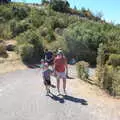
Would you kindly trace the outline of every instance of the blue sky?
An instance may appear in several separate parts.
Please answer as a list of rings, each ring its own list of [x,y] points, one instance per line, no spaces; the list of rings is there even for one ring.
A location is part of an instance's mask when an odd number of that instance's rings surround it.
[[[119,16],[120,8],[120,0],[68,0],[70,4],[70,5],[73,9],[75,5],[78,9],[82,7],[89,8],[95,15],[97,12],[101,12],[103,15],[103,19],[104,19],[110,22],[111,21],[115,23],[119,23],[120,25],[120,14]],[[13,1],[17,1],[22,2],[20,1],[31,3],[40,3],[41,0],[11,0]]]

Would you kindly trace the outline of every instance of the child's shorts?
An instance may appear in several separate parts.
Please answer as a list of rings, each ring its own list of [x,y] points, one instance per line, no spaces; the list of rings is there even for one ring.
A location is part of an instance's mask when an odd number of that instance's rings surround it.
[[[44,85],[51,85],[51,81],[49,80],[44,80]]]

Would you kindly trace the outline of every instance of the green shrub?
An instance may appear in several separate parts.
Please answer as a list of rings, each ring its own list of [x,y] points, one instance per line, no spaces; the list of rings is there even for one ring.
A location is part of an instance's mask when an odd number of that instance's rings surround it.
[[[87,80],[89,76],[88,73],[88,68],[89,64],[86,62],[82,61],[77,63],[77,67],[78,77],[82,79],[83,80]]]
[[[70,5],[68,1],[56,0],[54,0],[51,2],[51,6],[53,10],[62,12],[66,12]]]
[[[9,24],[7,23],[3,23],[5,24],[0,24],[0,37],[4,39],[9,39],[13,36],[12,35]]]
[[[57,48],[62,48],[62,50],[63,50],[65,55],[68,55],[66,53],[68,52],[68,48],[67,47],[66,42],[62,36],[60,36],[56,35],[56,39],[58,39],[54,41],[47,43],[49,42],[46,43],[45,41],[44,46],[45,47],[53,51],[57,51],[59,49]]]
[[[49,29],[48,32],[47,36],[45,37],[48,42],[53,42],[55,39],[56,41],[56,39],[55,35],[53,31]]]
[[[111,95],[116,96],[120,96],[120,67],[119,67],[116,69],[111,66],[107,65],[106,64],[102,72],[101,77],[103,79],[102,84],[103,88],[107,90]]]
[[[33,26],[37,28],[38,28],[43,24],[45,19],[44,15],[41,15],[41,11],[40,13],[41,9],[40,11],[37,9],[32,9],[30,13],[30,21]]]
[[[104,36],[98,32],[93,32],[92,27],[90,28],[89,29],[87,25],[83,26],[81,24],[83,23],[79,23],[75,25],[72,25],[68,28],[65,30],[64,31],[64,37],[69,50],[69,54],[73,56],[77,56],[79,62],[79,60],[84,60],[92,64],[95,64],[96,62],[97,53],[97,49],[99,45],[103,40],[104,42]]]
[[[0,43],[0,54],[2,54],[6,52],[6,48],[4,44],[2,43]]]
[[[113,88],[112,95],[116,96],[120,96],[120,67],[118,68],[119,70],[115,71],[113,77],[113,87],[112,85]]]
[[[22,21],[18,23],[16,20],[12,20],[10,23],[10,27],[12,34],[13,38],[14,37],[20,34],[21,33],[22,33],[28,29],[29,27],[30,29],[29,25],[30,27],[29,23],[25,22],[27,21]]]
[[[0,5],[0,17],[2,17],[7,21],[11,19],[12,19],[13,15],[12,13],[12,9],[9,7],[5,5]]]
[[[8,56],[6,50],[6,46],[2,43],[0,43],[0,57],[5,57],[6,58]]]
[[[25,45],[28,45],[26,46],[32,48],[29,50],[33,49],[32,50],[30,57],[27,57],[29,59],[26,59],[26,57],[23,57],[22,56],[23,60],[28,60],[26,61],[30,60],[28,61],[36,60],[40,60],[43,55],[43,52],[42,39],[39,35],[38,37],[38,33],[35,31],[28,30],[27,32],[20,34],[19,38],[18,36],[17,39],[18,45],[17,43],[18,48],[18,52],[22,55],[20,51],[19,50],[19,46],[25,46],[23,48],[27,51],[30,49],[27,49]],[[26,52],[24,56],[29,54],[27,53]],[[24,55],[24,50],[22,51],[23,53]]]
[[[13,6],[12,13],[13,11],[13,16],[17,18],[19,20],[25,19],[28,15],[29,13],[29,9],[26,5],[26,7],[20,6],[19,7]]]
[[[41,37],[42,36],[44,37],[47,36],[48,32],[48,28],[46,27],[42,27],[40,30]]]
[[[109,64],[113,65],[114,67],[119,66],[120,66],[120,55],[118,54],[111,54],[109,58],[108,63]]]
[[[51,16],[51,21],[50,22],[51,26],[53,29],[58,28],[56,27],[62,28],[66,27],[63,19],[61,18],[58,19],[57,17],[53,17],[53,19]]]
[[[32,59],[34,52],[34,46],[31,44],[23,44],[19,46],[19,52],[21,56],[23,61],[30,61]]]

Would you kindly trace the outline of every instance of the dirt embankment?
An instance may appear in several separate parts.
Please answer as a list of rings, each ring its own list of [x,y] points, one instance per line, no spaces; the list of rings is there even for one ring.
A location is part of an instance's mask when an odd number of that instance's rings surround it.
[[[13,51],[7,51],[7,53],[8,57],[6,58],[0,57],[0,74],[3,73],[10,72],[21,69],[26,69],[27,68],[22,62],[19,55],[15,52]],[[8,45],[16,45],[16,41],[14,40],[6,40],[5,43],[6,47]]]

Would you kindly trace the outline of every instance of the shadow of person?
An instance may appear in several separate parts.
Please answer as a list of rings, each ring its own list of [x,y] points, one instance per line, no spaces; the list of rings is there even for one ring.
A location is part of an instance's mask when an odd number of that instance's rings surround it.
[[[56,88],[56,86],[52,84],[50,85],[52,88]]]
[[[75,79],[73,77],[67,76],[67,79]]]
[[[81,103],[83,105],[88,105],[87,101],[84,99],[77,98],[72,96],[66,95],[64,95],[64,99],[69,101],[77,103]]]
[[[64,103],[64,101],[63,97],[61,97],[57,96],[52,93],[51,92],[48,96],[52,99],[56,101],[59,101],[60,103]]]

